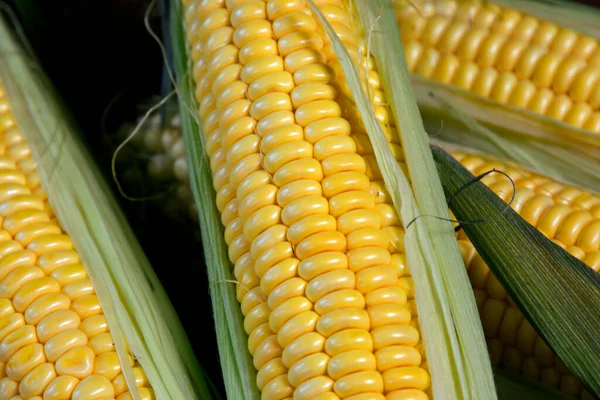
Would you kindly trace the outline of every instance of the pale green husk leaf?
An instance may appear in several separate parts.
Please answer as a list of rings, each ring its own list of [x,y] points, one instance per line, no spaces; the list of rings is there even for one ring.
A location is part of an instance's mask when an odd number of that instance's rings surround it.
[[[177,1],[173,1],[171,11],[171,37],[174,53],[174,60],[177,78],[177,86],[182,128],[190,174],[190,184],[199,213],[199,220],[213,310],[221,367],[228,399],[261,399],[256,386],[256,372],[247,346],[248,336],[244,330],[242,313],[236,295],[235,278],[232,273],[224,237],[224,230],[216,204],[216,194],[213,187],[209,161],[204,150],[203,133],[197,117],[198,108],[193,93],[194,84],[191,74],[191,59],[188,52],[189,48],[185,37],[181,4]]]
[[[600,192],[600,135],[586,130],[580,129],[518,107],[500,104],[457,87],[430,80],[413,74],[411,78],[415,94],[429,134],[449,142],[480,150],[518,163],[526,167],[552,175],[555,179]]]

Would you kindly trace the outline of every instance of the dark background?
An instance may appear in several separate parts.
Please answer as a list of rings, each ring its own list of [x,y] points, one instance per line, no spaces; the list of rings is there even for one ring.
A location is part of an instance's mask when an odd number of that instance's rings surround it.
[[[86,1],[64,0],[20,0],[8,2],[17,13],[46,73],[55,84],[86,136],[89,145],[109,182],[113,182],[110,173],[110,162],[114,148],[106,134],[115,130],[117,123],[136,116],[134,105],[151,95],[160,93],[163,61],[158,45],[144,27],[144,16],[151,1],[145,0],[90,0]],[[222,389],[216,344],[206,276],[203,269],[201,247],[194,234],[195,226],[170,220],[160,213],[157,200],[133,203],[122,198],[115,189],[115,194],[120,200],[137,235],[178,311],[198,356],[217,385]],[[158,8],[149,19],[155,32],[161,33],[161,16]],[[141,184],[132,195],[139,197],[154,194]],[[599,6],[600,0],[586,0],[581,2]]]

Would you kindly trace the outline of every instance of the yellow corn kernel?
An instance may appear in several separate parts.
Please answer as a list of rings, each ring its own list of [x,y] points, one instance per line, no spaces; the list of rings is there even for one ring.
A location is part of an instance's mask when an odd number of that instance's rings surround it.
[[[91,379],[97,356],[87,345],[99,332],[103,335],[104,341],[114,345],[93,285],[70,240],[57,222],[47,201],[47,197],[41,186],[27,142],[13,123],[9,130],[1,129],[0,140],[7,150],[7,160],[0,160],[3,166],[0,188],[0,209],[3,230],[0,235],[0,250],[2,257],[0,264],[0,289],[6,301],[0,305],[0,355],[3,379],[0,383],[1,398],[63,399],[68,398],[92,398],[90,394],[114,397],[115,389],[110,380]],[[9,104],[4,102],[0,110],[1,120],[11,121]],[[118,356],[111,362],[121,368]],[[85,322],[94,317],[97,323]]]
[[[509,103],[594,132],[600,132],[595,122],[585,123],[590,116],[581,112],[583,106],[569,113],[573,103],[581,103],[593,112],[600,107],[600,77],[597,66],[600,59],[600,47],[597,39],[580,34],[574,31],[514,10],[495,5],[489,6],[464,0],[449,0],[447,7],[431,6],[427,14],[423,11],[429,4],[412,5],[407,2],[396,2],[395,6],[409,71],[426,78],[460,87],[500,103]],[[444,8],[452,9],[465,7],[464,18],[454,18],[454,11],[442,12]],[[551,91],[535,96],[536,92],[542,92],[547,89]],[[520,88],[511,95],[516,86]]]

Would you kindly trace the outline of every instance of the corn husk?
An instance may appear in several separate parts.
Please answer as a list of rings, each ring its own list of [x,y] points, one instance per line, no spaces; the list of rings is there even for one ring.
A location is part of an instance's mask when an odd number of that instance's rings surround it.
[[[171,9],[173,50],[180,112],[183,136],[185,143],[190,176],[190,183],[198,213],[211,299],[222,373],[228,399],[260,399],[256,382],[256,372],[247,345],[248,336],[244,330],[242,313],[236,296],[235,281],[227,254],[227,246],[224,239],[224,231],[216,204],[216,194],[212,184],[212,178],[208,159],[204,150],[203,135],[196,114],[197,107],[193,92],[193,80],[191,74],[189,51],[184,33],[182,9],[179,2],[173,0]]]

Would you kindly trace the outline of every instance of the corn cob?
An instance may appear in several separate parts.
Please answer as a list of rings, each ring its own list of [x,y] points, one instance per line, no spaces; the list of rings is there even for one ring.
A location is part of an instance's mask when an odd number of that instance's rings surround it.
[[[600,198],[584,191],[568,187],[515,165],[465,151],[451,151],[452,155],[472,173],[478,175],[493,168],[507,172],[514,181],[518,191],[512,207],[527,221],[541,230],[545,235],[598,272],[600,271]],[[584,392],[580,383],[552,353],[526,320],[479,256],[462,231],[457,237],[478,304],[493,363],[506,369],[521,373],[530,379],[541,382],[575,397],[581,397]],[[512,187],[508,181],[496,175],[489,175],[483,182],[507,202],[512,193]],[[397,246],[402,246],[402,227],[395,225],[385,229],[388,236],[393,237]],[[151,129],[142,132],[143,140],[151,143],[158,136]],[[414,295],[408,297],[412,313],[416,315]],[[562,213],[557,221],[555,217],[557,208]],[[183,156],[180,163],[188,163]],[[163,131],[163,139],[169,132]],[[158,177],[154,177],[159,182],[163,181]],[[552,225],[557,228],[553,232]]]
[[[189,184],[188,166],[185,154],[185,148],[181,134],[181,127],[178,114],[167,116],[165,125],[163,128],[160,115],[154,115],[144,122],[139,133],[132,140],[132,145],[148,158],[145,172],[152,181],[159,184],[165,183],[174,185],[174,196],[170,193],[165,195],[161,205],[168,215],[176,215],[182,209],[186,210],[185,214],[193,221],[197,223],[198,219],[197,211]],[[136,127],[132,124],[127,122],[120,125],[116,136],[122,143]],[[133,176],[133,171],[126,170],[123,174],[124,177]],[[132,168],[131,163],[127,163],[124,168]]]
[[[453,85],[500,103],[526,108],[533,112],[600,134],[600,48],[598,40],[516,10],[477,0],[452,0],[440,2],[398,0],[395,5],[409,71],[429,79]]]
[[[405,291],[398,284],[399,256],[394,266],[370,188],[365,158],[357,154],[355,141],[350,137],[352,120],[342,117],[343,107],[352,105],[338,86],[331,48],[304,1],[232,2],[191,2],[186,13],[197,92],[217,198],[235,275],[240,283],[238,293],[258,377],[257,384],[264,398],[335,398],[370,394],[375,398],[411,395],[425,399],[430,380],[426,369],[420,368],[419,335],[407,307]],[[343,2],[330,2],[328,6],[351,40],[354,34]],[[377,352],[387,362],[377,370]],[[399,279],[409,286],[407,278]]]
[[[458,240],[479,308],[492,362],[577,398],[593,398],[583,389],[581,384],[556,357],[517,308],[495,276],[490,271],[463,233],[459,233]],[[561,247],[596,271],[600,271],[600,196],[577,188],[567,186],[546,177],[524,170],[513,164],[500,162],[476,155],[454,152],[455,157],[474,174],[479,174],[495,167],[509,174],[517,188],[516,196],[511,206],[520,216]],[[510,182],[502,177],[491,175],[484,178],[484,183],[506,202],[513,194]]]
[[[238,294],[249,339],[248,346],[258,372],[257,383],[264,399],[301,398],[337,399],[343,397],[356,398],[422,399],[431,398],[428,370],[414,304],[414,292],[404,253],[402,228],[386,191],[369,141],[330,43],[303,1],[186,1],[186,28],[193,61],[196,95],[219,208],[238,286]],[[398,161],[402,163],[402,154],[372,60],[366,65],[364,50],[344,1],[315,1],[359,64],[378,118],[384,128]],[[578,385],[563,370],[566,391]],[[482,312],[496,309],[492,306],[482,306]]]
[[[41,184],[29,146],[16,125],[4,88],[0,83],[0,147],[2,212],[0,288],[0,399],[98,399],[102,398],[133,399],[121,370],[121,363],[129,363],[133,368],[141,399],[154,399],[154,394],[138,361],[130,356],[128,360],[119,360],[112,337],[93,285],[69,237],[61,227],[48,203],[46,194]]]

